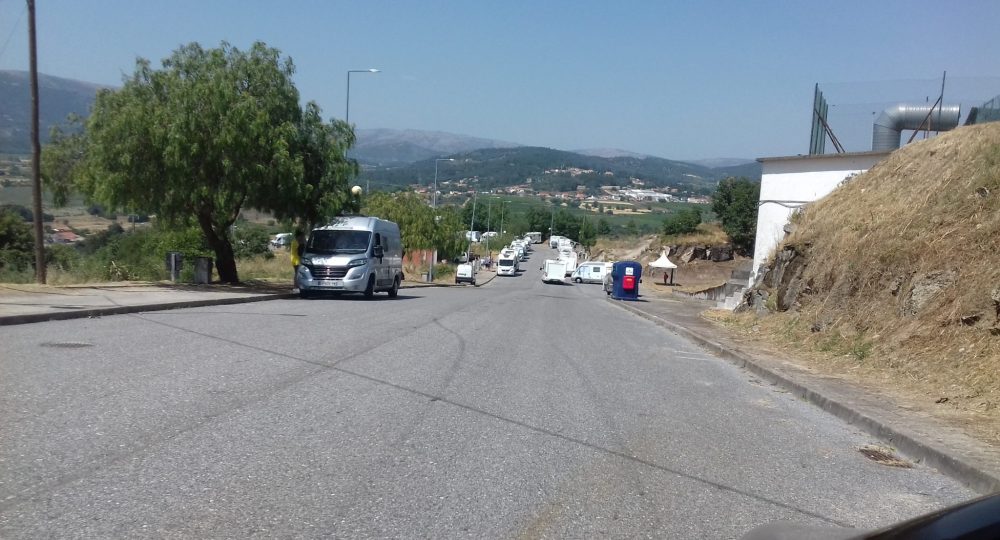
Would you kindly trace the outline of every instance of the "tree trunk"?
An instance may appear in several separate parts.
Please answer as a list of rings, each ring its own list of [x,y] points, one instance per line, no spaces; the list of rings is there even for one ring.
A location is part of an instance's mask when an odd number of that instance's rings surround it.
[[[209,245],[214,251],[216,256],[215,261],[216,268],[219,274],[220,281],[232,284],[238,284],[239,282],[234,253],[230,239],[224,234],[218,234],[214,227],[210,215],[206,212],[202,212],[199,216],[199,224],[204,234]]]
[[[216,260],[215,262],[219,275],[221,281],[226,283],[235,284],[239,283],[237,269],[233,249],[231,243],[228,238],[221,238],[219,245],[213,247],[216,254]]]

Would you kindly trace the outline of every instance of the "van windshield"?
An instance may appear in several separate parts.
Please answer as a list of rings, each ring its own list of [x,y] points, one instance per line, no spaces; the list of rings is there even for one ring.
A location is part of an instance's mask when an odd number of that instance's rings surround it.
[[[499,262],[499,266],[513,266],[514,262],[513,260],[505,259],[500,259]]]
[[[335,230],[313,230],[305,250],[310,253],[331,255],[336,254],[355,254],[367,252],[371,237],[371,231]]]

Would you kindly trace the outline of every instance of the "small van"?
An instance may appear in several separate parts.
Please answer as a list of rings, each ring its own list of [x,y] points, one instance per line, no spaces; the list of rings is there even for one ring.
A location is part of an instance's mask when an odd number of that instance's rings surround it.
[[[335,218],[329,225],[313,229],[305,245],[298,270],[299,295],[304,298],[320,292],[357,292],[371,298],[374,293],[383,291],[393,298],[397,296],[400,284],[403,279],[402,264],[402,246],[399,228],[396,223],[373,217],[352,216]]]
[[[455,284],[464,283],[471,283],[474,287],[476,284],[476,272],[478,264],[475,262],[466,262],[468,263],[459,264],[456,269],[455,280]]]
[[[586,262],[579,265],[571,275],[571,279],[577,283],[604,283],[604,277],[610,273],[609,263],[601,262]]]

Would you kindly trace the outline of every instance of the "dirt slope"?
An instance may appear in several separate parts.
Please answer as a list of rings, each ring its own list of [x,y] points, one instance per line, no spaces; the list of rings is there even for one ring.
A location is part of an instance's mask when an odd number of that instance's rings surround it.
[[[757,294],[767,295],[766,306],[780,313],[743,323],[745,327],[803,350],[817,353],[815,364],[828,372],[851,376],[900,391],[946,416],[952,414],[992,442],[1000,442],[1000,123],[966,127],[904,147],[867,172],[848,181],[829,196],[809,206],[794,219],[795,229],[773,258],[784,262],[771,270]]]

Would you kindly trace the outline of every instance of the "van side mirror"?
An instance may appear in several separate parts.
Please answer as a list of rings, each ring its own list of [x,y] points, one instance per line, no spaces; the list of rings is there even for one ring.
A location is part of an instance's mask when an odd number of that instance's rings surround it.
[[[373,257],[379,258],[379,259],[383,258],[384,254],[384,251],[382,246],[381,245],[377,245],[373,247]]]

